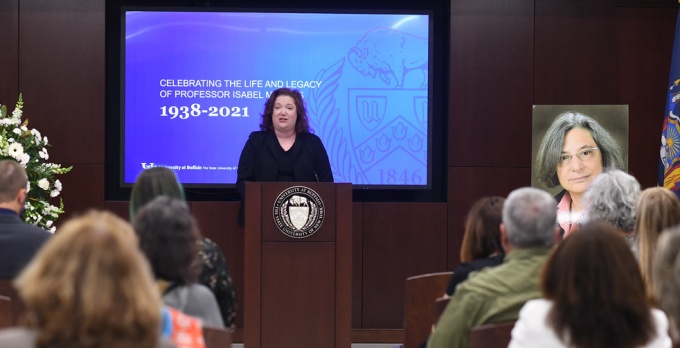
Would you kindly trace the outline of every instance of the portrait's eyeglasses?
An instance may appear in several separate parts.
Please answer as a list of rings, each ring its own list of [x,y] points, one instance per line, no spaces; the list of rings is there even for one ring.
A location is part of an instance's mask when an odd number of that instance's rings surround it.
[[[590,148],[586,148],[579,151],[574,155],[564,154],[560,155],[558,165],[561,166],[569,166],[572,161],[573,156],[576,156],[582,162],[587,162],[593,160],[596,156],[596,151],[599,151],[599,149],[595,147]]]

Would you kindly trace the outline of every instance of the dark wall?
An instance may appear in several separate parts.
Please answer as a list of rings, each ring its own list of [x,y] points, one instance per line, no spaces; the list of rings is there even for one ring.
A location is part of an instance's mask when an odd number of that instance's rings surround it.
[[[447,203],[354,203],[353,327],[357,329],[401,329],[404,281],[407,276],[451,269],[457,265],[464,215],[471,203],[483,195],[506,195],[513,189],[530,184],[531,162],[531,114],[532,104],[630,104],[630,147],[629,170],[646,188],[656,184],[659,143],[677,9],[674,0],[539,0],[455,0],[451,1],[450,76],[448,130]],[[127,202],[108,202],[104,200],[105,88],[105,0],[3,0],[0,4],[0,103],[13,105],[19,92],[24,93],[25,113],[33,126],[50,138],[50,161],[75,166],[72,172],[62,177],[66,217],[93,208],[107,208],[127,217]],[[192,209],[205,235],[219,243],[229,262],[239,291],[240,308],[243,300],[243,230],[236,225],[237,202],[192,202]]]

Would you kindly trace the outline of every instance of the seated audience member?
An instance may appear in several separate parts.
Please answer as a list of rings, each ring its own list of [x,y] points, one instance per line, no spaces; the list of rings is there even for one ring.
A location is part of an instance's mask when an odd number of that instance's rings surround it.
[[[586,203],[586,222],[597,220],[603,220],[613,225],[617,228],[633,251],[637,256],[637,249],[634,231],[635,223],[635,209],[637,200],[640,194],[640,185],[634,177],[620,170],[612,170],[599,174],[588,187],[584,196],[584,200]]]
[[[680,344],[680,297],[677,295],[680,294],[680,225],[666,230],[659,236],[656,254],[654,257],[653,271],[653,275],[656,285],[656,297],[659,308],[663,310],[667,315],[669,319],[670,333],[676,345]]]
[[[466,218],[465,231],[461,248],[460,253],[461,264],[455,268],[446,290],[445,295],[449,296],[453,295],[457,286],[468,278],[469,274],[487,267],[491,267],[496,266],[502,263],[505,255],[500,238],[500,229],[502,210],[503,205],[506,200],[502,197],[495,196],[493,197],[485,197],[477,201],[471,208]]]
[[[653,260],[656,253],[657,243],[658,237],[663,230],[676,226],[680,223],[680,201],[676,195],[671,191],[662,187],[653,187],[644,190],[639,197],[636,208],[635,231],[638,241],[638,247],[639,263],[642,275],[647,287],[647,294],[651,302],[655,303],[656,286],[653,275]]]
[[[69,221],[44,246],[14,282],[27,307],[28,315],[25,327],[0,330],[0,347],[102,347],[109,348],[148,347],[172,347],[171,343],[160,339],[159,330],[161,323],[161,299],[154,285],[147,261],[139,250],[136,237],[128,223],[110,213],[102,212],[91,212],[83,216]]]
[[[671,347],[671,341],[668,335],[668,323],[664,313],[652,307],[647,300],[644,283],[634,255],[615,227],[602,221],[596,221],[583,226],[559,244],[546,263],[541,279],[543,298],[529,301],[523,308],[512,332],[511,348],[534,347],[615,347],[619,348],[656,347]]]
[[[150,263],[160,289],[163,294],[163,302],[167,305],[191,316],[201,319],[204,325],[220,327],[224,326],[214,295],[205,285],[194,283],[199,266],[196,253],[197,245],[196,241],[200,236],[195,222],[184,202],[164,196],[160,196],[141,208],[136,215],[133,225],[139,237],[141,250],[146,256]]]
[[[210,288],[214,294],[220,308],[221,315],[226,326],[233,327],[236,315],[237,304],[235,290],[226,260],[216,243],[205,237],[200,239],[198,253],[202,266],[201,271],[198,277],[198,282]],[[130,219],[133,220],[135,215],[140,208],[155,198],[162,195],[185,201],[183,189],[172,170],[162,167],[154,167],[145,170],[138,176],[132,190],[130,204]]]
[[[0,279],[13,279],[32,258],[42,245],[52,234],[38,227],[22,222],[20,215],[27,197],[27,184],[28,180],[26,172],[20,164],[12,160],[0,160]]]
[[[559,228],[555,225],[556,217],[556,201],[546,192],[533,188],[522,188],[512,192],[505,202],[502,213],[501,240],[506,253],[505,261],[501,265],[472,273],[468,280],[460,284],[440,318],[428,342],[429,348],[462,348],[468,346],[469,333],[472,328],[488,323],[509,321],[517,319],[519,311],[526,301],[540,297],[538,282],[538,274],[552,247],[558,236]]]

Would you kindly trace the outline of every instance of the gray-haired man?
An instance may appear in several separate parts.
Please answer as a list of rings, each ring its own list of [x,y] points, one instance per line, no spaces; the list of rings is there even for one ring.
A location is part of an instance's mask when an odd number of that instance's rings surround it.
[[[504,203],[503,212],[503,221],[500,227],[502,243],[507,253],[503,264],[470,275],[468,280],[459,285],[455,293],[438,322],[435,330],[429,339],[428,348],[468,347],[470,329],[488,323],[516,320],[520,309],[528,300],[540,297],[538,275],[554,243],[558,237],[558,229],[555,224],[556,218],[556,203],[552,196],[541,190],[533,188],[521,188],[512,192]]]

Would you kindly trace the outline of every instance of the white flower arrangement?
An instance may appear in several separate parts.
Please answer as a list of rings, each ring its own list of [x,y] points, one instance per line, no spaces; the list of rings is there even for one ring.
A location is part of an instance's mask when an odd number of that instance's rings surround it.
[[[64,211],[63,201],[59,198],[59,206],[52,205],[49,200],[58,196],[62,189],[62,183],[53,176],[68,173],[73,167],[62,168],[60,164],[44,163],[49,157],[47,150],[48,139],[37,130],[28,128],[28,119],[22,122],[23,108],[22,94],[20,94],[14,111],[8,115],[6,105],[0,105],[0,159],[13,159],[20,163],[26,170],[28,176],[27,195],[23,215],[24,221],[52,232],[56,230],[54,222]]]

